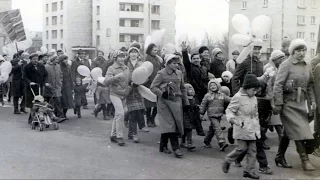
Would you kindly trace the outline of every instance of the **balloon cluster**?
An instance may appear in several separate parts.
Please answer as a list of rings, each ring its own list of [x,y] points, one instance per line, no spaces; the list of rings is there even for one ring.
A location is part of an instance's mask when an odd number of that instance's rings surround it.
[[[2,63],[0,67],[0,81],[2,82],[6,82],[8,79],[12,69],[12,65],[11,65],[10,61],[6,61]]]

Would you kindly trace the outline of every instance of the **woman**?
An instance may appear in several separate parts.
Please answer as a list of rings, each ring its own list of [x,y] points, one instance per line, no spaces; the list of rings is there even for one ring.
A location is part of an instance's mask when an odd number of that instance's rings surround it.
[[[57,59],[59,59],[62,75],[63,75],[62,82],[61,95],[62,93],[61,100],[61,107],[63,110],[64,115],[66,119],[67,121],[68,119],[66,115],[68,110],[68,109],[72,109],[74,108],[73,97],[73,82],[71,76],[71,67],[68,63],[68,56],[64,55],[62,55]]]
[[[113,65],[108,68],[105,79],[104,84],[110,88],[110,99],[115,109],[115,115],[113,121],[111,135],[110,140],[114,143],[118,143],[119,146],[124,146],[125,144],[123,137],[124,114],[124,107],[126,103],[126,98],[132,88],[129,85],[130,73],[129,69],[124,63],[126,56],[125,52],[120,51],[115,55],[116,59]]]
[[[158,49],[156,45],[154,44],[150,44],[147,49],[146,51],[147,57],[146,55],[145,61],[148,61],[152,63],[154,68],[153,71],[145,85],[148,88],[150,88],[151,84],[156,76],[158,71],[161,69],[161,65],[163,60],[157,55],[158,51]],[[156,125],[154,120],[157,113],[156,103],[150,101],[146,99],[145,100],[145,105],[147,110],[146,113],[147,119],[147,123],[148,127],[155,127]]]
[[[184,134],[183,125],[183,116],[182,105],[184,105],[184,110],[187,111],[189,107],[189,103],[184,85],[183,75],[181,71],[178,70],[180,61],[180,59],[178,56],[171,54],[167,54],[165,60],[165,68],[159,71],[153,81],[150,88],[152,92],[158,96],[157,105],[157,117],[159,121],[162,132],[160,142],[160,151],[169,154],[171,153],[167,146],[169,138],[174,152],[175,156],[179,158],[183,156],[180,150],[178,139],[179,134]]]
[[[274,90],[274,105],[275,103],[274,113],[276,114],[280,113],[281,120],[284,126],[284,136],[280,142],[278,153],[279,160],[276,160],[276,164],[281,164],[280,161],[285,161],[284,155],[289,143],[289,140],[294,140],[302,162],[302,166],[305,171],[314,171],[315,167],[310,162],[306,150],[305,141],[313,139],[313,136],[310,129],[306,104],[306,100],[310,104],[312,111],[316,109],[313,80],[310,64],[306,63],[305,58],[307,50],[307,45],[305,41],[301,39],[296,39],[290,44],[289,51],[290,55],[288,59],[281,64],[275,81]]]

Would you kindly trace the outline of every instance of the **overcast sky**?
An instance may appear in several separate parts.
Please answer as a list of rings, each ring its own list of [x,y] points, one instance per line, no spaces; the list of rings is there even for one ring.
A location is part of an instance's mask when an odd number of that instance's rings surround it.
[[[177,0],[176,15],[176,25],[177,33],[188,33],[189,37],[193,37],[200,41],[203,37],[206,30],[213,36],[221,36],[223,32],[226,32],[228,28],[228,3],[224,0]],[[42,31],[42,15],[43,5],[42,0],[12,0],[14,9],[21,9],[22,16],[24,23],[25,27],[32,31]]]

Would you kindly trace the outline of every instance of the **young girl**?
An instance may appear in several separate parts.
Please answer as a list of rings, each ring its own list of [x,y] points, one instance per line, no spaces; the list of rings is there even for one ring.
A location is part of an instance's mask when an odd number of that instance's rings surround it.
[[[82,79],[79,77],[77,77],[76,80],[76,84],[74,88],[74,97],[75,105],[74,114],[77,114],[79,119],[80,117],[81,119],[81,106],[84,106],[86,101],[86,92],[90,91],[89,90],[89,88],[85,85],[82,84]]]
[[[95,95],[96,93],[97,102],[96,106],[94,110],[94,114],[96,118],[97,117],[99,112],[100,112],[102,109],[103,113],[104,120],[108,120],[107,115],[107,104],[111,102],[109,95],[109,88],[104,85],[100,83],[99,82],[96,91]]]
[[[233,123],[233,138],[237,141],[238,147],[231,152],[226,156],[222,166],[223,173],[228,173],[229,168],[231,163],[235,161],[237,157],[247,150],[247,164],[246,168],[243,173],[243,177],[248,177],[254,179],[259,179],[259,176],[255,174],[256,150],[256,140],[261,138],[260,131],[259,119],[258,115],[257,98],[254,96],[260,87],[260,84],[257,78],[254,74],[247,74],[244,79],[242,87],[234,96],[231,101],[226,111],[226,115],[228,122]]]

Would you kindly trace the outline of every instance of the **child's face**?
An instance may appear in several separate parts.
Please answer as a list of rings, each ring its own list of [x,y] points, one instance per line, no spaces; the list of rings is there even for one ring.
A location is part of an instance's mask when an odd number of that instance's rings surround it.
[[[195,94],[194,89],[191,87],[189,87],[187,91],[188,96],[194,96]]]
[[[192,57],[192,61],[191,62],[195,65],[199,66],[200,64],[201,58],[200,60],[200,55],[195,55]]]
[[[228,76],[224,76],[222,77],[223,81],[228,82],[229,82],[230,78]]]
[[[210,83],[210,84],[209,88],[211,92],[212,90],[214,92],[218,90],[218,88],[216,84],[214,83]]]
[[[81,85],[81,79],[79,78],[76,79],[76,84],[79,85]]]
[[[257,88],[252,88],[245,90],[249,97],[252,97],[256,95],[256,93],[260,90]]]

